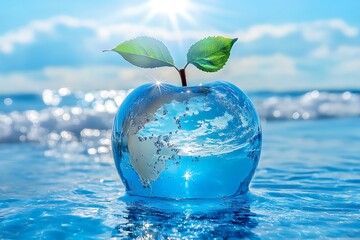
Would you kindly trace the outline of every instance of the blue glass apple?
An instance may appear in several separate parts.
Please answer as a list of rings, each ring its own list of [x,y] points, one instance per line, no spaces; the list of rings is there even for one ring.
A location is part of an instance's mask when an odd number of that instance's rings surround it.
[[[211,198],[228,197],[246,193],[259,161],[261,149],[261,129],[259,119],[254,107],[250,100],[239,88],[228,82],[214,82],[197,86],[186,86],[185,68],[179,71],[183,83],[181,87],[163,83],[149,84],[142,85],[131,92],[123,102],[115,118],[112,135],[112,145],[115,164],[128,193],[132,195],[178,199]],[[154,64],[148,55],[144,58],[145,53],[139,55],[139,49],[129,54],[129,46],[125,44],[126,48],[120,44],[115,50],[130,62],[142,67]],[[191,61],[191,50],[197,50],[199,56],[199,47],[195,44],[190,49],[188,55],[188,62],[199,68],[215,70],[223,66],[212,65],[200,58],[201,61]],[[149,48],[149,44],[145,45],[140,41],[144,49]],[[161,58],[166,64],[169,59]],[[232,40],[229,50],[236,40]],[[135,58],[141,56],[141,61]],[[224,56],[223,52],[217,55]],[[148,43],[149,39],[144,42]]]

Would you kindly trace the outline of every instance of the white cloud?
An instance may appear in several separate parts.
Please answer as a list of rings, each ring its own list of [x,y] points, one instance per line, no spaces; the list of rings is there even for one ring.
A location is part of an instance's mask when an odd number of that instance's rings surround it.
[[[265,37],[282,38],[296,33],[306,41],[317,41],[320,46],[300,59],[281,53],[266,55],[241,56],[233,55],[225,68],[218,72],[212,74],[201,72],[192,66],[187,69],[188,81],[190,85],[217,80],[230,81],[247,90],[265,89],[270,90],[281,90],[301,88],[310,88],[338,86],[359,86],[360,52],[360,47],[356,45],[342,45],[333,47],[328,41],[333,33],[339,33],[348,38],[352,38],[358,36],[358,29],[339,19],[301,23],[273,24],[257,25],[231,33],[224,33],[214,30],[210,31],[202,30],[189,30],[181,32],[182,38],[187,40],[191,39],[196,40],[209,35],[216,35],[237,36],[240,42],[249,42],[258,40]],[[127,89],[136,87],[143,83],[159,80],[179,85],[179,77],[173,68],[166,68],[146,70],[133,67],[126,68],[122,67],[98,65],[85,67],[45,67],[41,70],[14,73],[0,74],[0,92],[42,91],[44,89],[58,89],[64,86],[74,90],[109,89]],[[94,33],[94,38],[85,40],[108,44],[109,39],[126,39],[140,35],[155,35],[160,39],[167,41],[179,41],[178,37],[174,31],[137,24],[127,24],[105,25],[92,21],[82,20],[66,16],[59,16],[41,21],[35,21],[20,29],[0,35],[0,53],[12,53],[18,45],[30,44],[36,41],[40,34],[53,34],[62,26],[88,29]],[[298,67],[303,63],[313,66],[326,73],[321,75]],[[323,63],[328,60],[332,61],[330,68]],[[81,45],[85,39],[79,39]]]
[[[341,45],[333,49],[326,45],[323,45],[317,48],[310,52],[309,57],[314,59],[318,61],[327,61],[330,66],[328,70],[328,75],[330,75],[337,78],[339,82],[344,81],[351,81],[351,79],[355,79],[360,77],[360,47],[352,45]]]
[[[105,26],[97,29],[98,36],[102,39],[108,39],[119,35],[128,37],[134,37],[140,35],[152,35],[155,33],[158,38],[165,40],[176,41],[180,39],[199,39],[211,35],[221,35],[237,37],[239,42],[250,42],[255,41],[264,37],[282,38],[297,33],[301,35],[305,41],[318,42],[327,41],[330,33],[337,31],[345,36],[349,38],[356,37],[358,34],[358,28],[351,26],[341,19],[331,19],[329,20],[325,20],[302,23],[270,24],[261,24],[252,26],[247,29],[227,33],[214,30],[188,30],[179,32],[171,31],[161,28],[156,28],[143,25],[124,24]]]
[[[325,41],[329,34],[333,31],[338,31],[347,37],[353,37],[357,36],[358,32],[357,28],[349,25],[344,21],[340,19],[333,19],[329,20],[325,20],[303,23],[291,23],[275,25],[271,24],[257,25],[253,26],[246,30],[238,32],[234,35],[239,36],[239,41],[246,42],[250,42],[261,38],[267,36],[277,38],[285,37],[291,34],[299,33],[305,40],[318,42]]]
[[[40,92],[46,89],[57,89],[65,87],[75,90],[89,91],[95,89],[131,89],[148,82],[154,82],[157,80],[174,84],[178,84],[178,77],[176,71],[168,68],[160,69],[148,70],[131,67],[128,68],[115,66],[91,66],[82,68],[74,67],[47,67],[41,70],[12,73],[6,73],[0,74],[0,93],[15,92]]]
[[[333,59],[335,60],[352,58],[356,57],[360,57],[360,48],[359,46],[345,45],[341,45],[337,47],[338,48],[332,50],[329,46],[325,45],[321,45],[321,46],[317,48],[310,52],[309,56],[314,58],[329,59]]]
[[[328,46],[326,45],[321,45],[321,46],[315,49],[310,52],[309,56],[315,58],[325,58],[329,56],[330,54],[330,50]]]
[[[45,33],[49,34],[55,31],[56,26],[66,26],[72,28],[79,28],[79,27],[96,29],[97,28],[95,23],[87,20],[81,20],[67,16],[57,16],[49,19],[33,21],[26,26],[16,30],[8,32],[3,35],[0,35],[0,53],[10,53],[14,51],[15,45],[21,45],[33,43],[36,39],[37,35],[41,33]]]
[[[272,54],[274,55],[260,56],[252,56],[246,57],[240,58],[242,57],[235,58],[229,61],[228,67],[228,71],[241,73],[241,75],[250,75],[262,73],[267,76],[272,75],[281,75],[292,76],[297,74],[297,72],[294,59],[288,56],[281,54]]]
[[[124,67],[101,65],[96,66],[80,67],[46,67],[40,70],[4,74],[0,74],[0,93],[11,92],[40,92],[46,89],[57,89],[65,87],[75,90],[80,90],[87,91],[97,89],[130,89],[148,82],[155,82],[158,78],[170,83],[176,84],[175,79],[176,73],[174,69],[151,70],[132,67],[128,68]],[[173,77],[168,78],[169,75]]]
[[[57,16],[49,19],[34,21],[19,29],[8,32],[0,36],[0,53],[12,53],[17,45],[21,45],[30,44],[36,41],[38,34],[43,33],[50,34],[56,31],[56,27],[61,26],[65,26],[71,28],[84,28],[93,31],[97,41],[107,41],[110,39],[126,39],[142,35],[156,35],[157,38],[167,41],[179,41],[191,39],[197,40],[210,35],[223,35],[227,36],[238,37],[238,41],[243,42],[250,42],[258,40],[264,37],[281,38],[294,34],[300,34],[305,41],[326,42],[329,38],[329,34],[336,31],[349,38],[354,37],[358,35],[358,29],[348,24],[344,21],[340,19],[334,19],[300,23],[272,24],[263,24],[251,26],[247,29],[243,29],[233,32],[223,32],[216,30],[200,30],[195,29],[191,30],[178,31],[140,24],[126,23],[107,25],[100,24],[99,22],[79,19],[67,16]]]
[[[349,78],[349,74],[351,79],[351,77],[356,77],[360,83],[360,58],[355,59],[347,60],[337,65],[332,71],[333,74],[337,74],[337,76],[341,76],[338,78]]]
[[[231,57],[231,58],[223,69],[215,73],[206,73],[199,70],[192,66],[187,69],[189,82],[192,84],[203,83],[216,80],[227,81],[234,83],[244,89],[249,90],[263,89],[272,90],[280,90],[288,88],[298,87],[304,83],[303,81],[299,81],[305,74],[298,70],[296,66],[296,60],[288,56],[280,54],[274,54],[265,56],[257,55],[242,57]]]
[[[340,46],[339,46],[337,50],[337,54],[338,54],[345,57],[359,57],[360,55],[360,47],[358,46],[354,46],[342,45]]]
[[[231,59],[223,69],[215,73],[206,73],[201,71],[190,65],[187,69],[187,77],[189,85],[195,85],[199,83],[205,83],[218,80],[231,82],[234,84],[247,91],[252,90],[279,90],[328,88],[347,88],[360,87],[360,82],[358,78],[360,75],[360,58],[355,58],[345,61],[340,59],[331,69],[328,69],[326,74],[320,76],[299,68],[298,65],[300,60],[281,54],[274,54],[265,56],[233,57]],[[47,67],[41,70],[16,73],[0,74],[0,93],[17,92],[40,92],[46,89],[57,89],[65,87],[75,90],[87,91],[95,89],[129,89],[137,87],[144,83],[160,81],[176,85],[181,85],[179,76],[175,69],[171,68],[143,69],[132,67],[125,67],[101,65],[78,68],[80,67]],[[311,58],[307,58],[300,61],[307,61]],[[320,68],[326,68],[320,65]]]
[[[58,89],[62,87],[67,87],[73,90],[79,90],[86,91],[94,89],[127,89],[134,88],[144,83],[160,81],[177,85],[180,85],[180,79],[175,69],[171,68],[145,69],[141,69],[133,67],[123,68],[116,66],[90,66],[81,68],[61,67],[48,67],[38,71],[0,75],[0,92],[39,92],[45,89]],[[268,56],[253,56],[242,58],[234,58],[219,72],[210,74],[202,72],[194,67],[187,68],[188,84],[193,85],[217,80],[228,81],[240,86],[244,89],[248,90],[261,89],[268,89],[273,90],[291,88],[305,83],[302,81],[297,81],[304,75],[296,69],[295,60],[289,57],[278,54]]]

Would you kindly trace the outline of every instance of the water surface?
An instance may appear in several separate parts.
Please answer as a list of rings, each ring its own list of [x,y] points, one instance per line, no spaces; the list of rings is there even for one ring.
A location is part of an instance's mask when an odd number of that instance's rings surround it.
[[[328,92],[314,91],[299,93],[256,93],[250,94],[262,118],[263,136],[263,150],[258,169],[250,186],[250,193],[243,197],[205,201],[169,201],[130,197],[125,195],[124,188],[117,174],[110,151],[110,129],[115,111],[128,92],[122,91],[112,92],[70,93],[64,90],[58,91],[49,91],[39,95],[24,95],[0,96],[0,239],[7,239],[73,239],[86,238],[95,239],[148,237],[153,238],[215,238],[242,237],[255,239],[280,238],[356,238],[360,236],[360,157],[359,153],[360,139],[360,97],[356,91]]]

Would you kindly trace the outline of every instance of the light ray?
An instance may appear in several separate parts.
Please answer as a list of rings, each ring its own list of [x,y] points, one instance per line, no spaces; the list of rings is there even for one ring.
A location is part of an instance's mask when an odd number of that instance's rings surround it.
[[[140,22],[147,23],[159,17],[164,17],[166,18],[175,32],[176,28],[179,32],[179,19],[181,19],[185,22],[191,25],[197,25],[198,18],[202,12],[206,11],[211,11],[210,7],[208,6],[193,2],[190,2],[190,0],[149,0],[145,2],[145,3],[123,9],[122,16],[141,16]]]
[[[188,0],[148,0],[141,4],[135,5],[122,9],[121,16],[136,18],[138,23],[144,26],[155,25],[162,25],[162,29],[170,27],[172,34],[172,39],[177,41],[181,49],[185,37],[183,27],[185,27],[188,32],[189,26],[197,26],[201,21],[202,12],[213,12],[217,10],[213,7]],[[157,32],[153,34],[156,34],[160,36],[161,32]]]

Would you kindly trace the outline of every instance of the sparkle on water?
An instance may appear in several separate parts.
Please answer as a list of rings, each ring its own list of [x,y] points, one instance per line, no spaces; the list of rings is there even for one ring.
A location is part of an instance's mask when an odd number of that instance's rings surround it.
[[[184,175],[185,180],[188,181],[191,177],[191,172],[188,170],[187,170]]]

